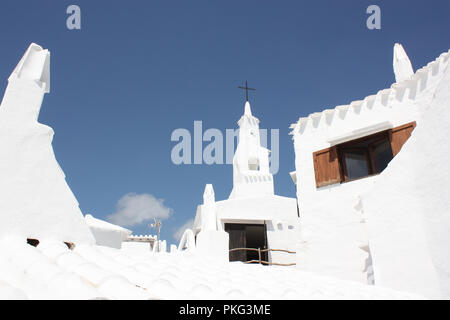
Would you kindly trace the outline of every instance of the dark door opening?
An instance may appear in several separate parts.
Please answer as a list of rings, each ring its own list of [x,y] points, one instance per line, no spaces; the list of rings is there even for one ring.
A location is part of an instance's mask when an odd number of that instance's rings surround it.
[[[229,233],[229,249],[242,248],[267,249],[267,239],[266,224],[245,224],[225,223],[225,231]],[[249,250],[239,250],[230,252],[229,257],[230,261],[240,261],[244,262],[254,260],[259,260],[258,252]],[[268,261],[268,256],[267,252],[261,252],[261,261]]]

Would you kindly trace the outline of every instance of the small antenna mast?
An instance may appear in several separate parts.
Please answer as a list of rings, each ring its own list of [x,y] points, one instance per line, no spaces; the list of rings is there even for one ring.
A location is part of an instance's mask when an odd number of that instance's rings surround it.
[[[159,253],[160,248],[160,244],[159,246],[160,240],[160,230],[162,226],[162,222],[161,221],[154,218],[154,223],[149,225],[152,228],[157,228],[157,237],[158,251]]]

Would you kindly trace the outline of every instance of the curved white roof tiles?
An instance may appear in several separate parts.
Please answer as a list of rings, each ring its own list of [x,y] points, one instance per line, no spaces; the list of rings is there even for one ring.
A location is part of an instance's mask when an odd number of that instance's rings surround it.
[[[362,284],[318,276],[289,267],[266,267],[259,265],[246,265],[240,262],[228,263],[219,263],[186,252],[172,253],[150,253],[143,255],[132,255],[122,250],[92,245],[80,245],[71,250],[61,242],[52,240],[43,241],[36,247],[28,245],[25,240],[17,237],[0,238],[0,298],[7,299],[194,299],[416,299],[420,296]]]

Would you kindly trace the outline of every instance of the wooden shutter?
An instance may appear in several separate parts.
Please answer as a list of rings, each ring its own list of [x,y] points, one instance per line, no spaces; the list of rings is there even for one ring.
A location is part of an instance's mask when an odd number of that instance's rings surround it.
[[[409,138],[410,137],[412,132],[416,126],[416,122],[412,122],[392,129],[389,134],[392,151],[394,157],[399,153],[401,149],[404,144]]]
[[[313,153],[314,166],[315,172],[316,186],[321,187],[333,184],[342,182],[341,172],[339,164],[339,160],[336,146],[333,147],[329,148],[319,151]]]

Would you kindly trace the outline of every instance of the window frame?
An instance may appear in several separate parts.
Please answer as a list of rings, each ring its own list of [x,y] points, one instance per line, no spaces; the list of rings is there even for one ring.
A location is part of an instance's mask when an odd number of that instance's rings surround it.
[[[401,150],[404,144],[408,141],[416,127],[416,120],[409,123],[362,137],[331,146],[327,148],[313,152],[312,157],[316,187],[317,189],[331,185],[340,184],[370,177],[382,173],[386,167],[379,172],[376,168],[373,153],[378,144],[385,141],[390,148],[392,155],[391,162]],[[348,178],[347,170],[345,160],[342,155],[342,150],[347,148],[358,147],[357,144],[370,139],[374,139],[365,146],[359,146],[369,150],[369,167],[371,174],[362,177],[351,179]]]
[[[374,176],[379,174],[383,171],[378,171],[375,166],[375,163],[373,153],[375,147],[384,142],[387,142],[390,148],[392,155],[392,160],[394,157],[392,147],[390,143],[390,134],[389,136],[390,129],[367,136],[363,137],[336,145],[337,150],[339,159],[339,164],[341,171],[341,184],[358,180]],[[352,150],[361,150],[365,153],[366,157],[366,163],[368,170],[368,174],[357,178],[349,178],[347,164],[345,158],[345,153]],[[367,146],[363,147],[356,147],[354,146],[369,140],[373,140]]]

